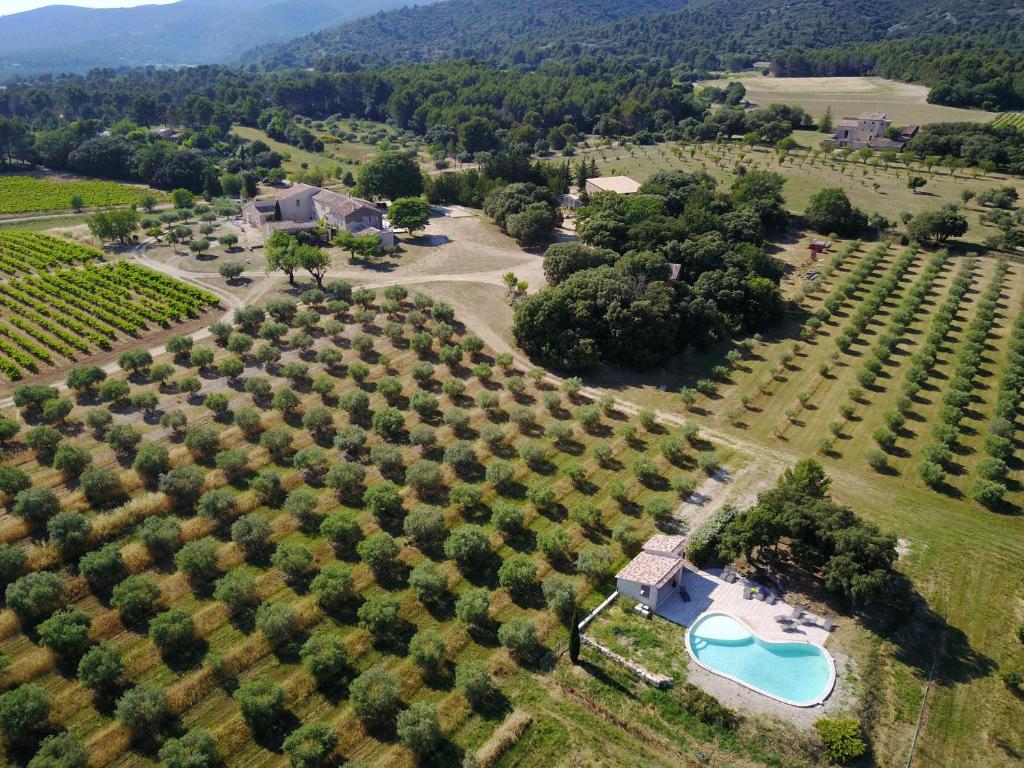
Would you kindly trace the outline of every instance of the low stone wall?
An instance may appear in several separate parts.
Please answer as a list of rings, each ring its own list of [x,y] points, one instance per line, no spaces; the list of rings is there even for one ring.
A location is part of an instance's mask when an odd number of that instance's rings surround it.
[[[623,657],[595,640],[591,636],[581,635],[581,643],[593,648],[607,658],[622,666],[635,674],[648,684],[659,689],[669,688],[673,683],[673,678],[659,673],[653,673],[642,666]]]

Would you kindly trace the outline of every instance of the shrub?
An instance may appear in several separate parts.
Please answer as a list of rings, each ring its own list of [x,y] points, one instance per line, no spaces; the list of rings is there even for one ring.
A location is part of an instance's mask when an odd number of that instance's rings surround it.
[[[528,619],[524,617],[515,617],[500,626],[498,630],[498,639],[502,646],[508,650],[513,659],[520,663],[526,663],[534,658],[540,644],[534,624]]]
[[[24,519],[33,527],[39,527],[44,525],[60,511],[60,504],[54,492],[48,488],[41,487],[39,488],[28,488],[17,493],[12,510],[15,515]]]
[[[400,551],[400,547],[392,536],[384,531],[377,531],[366,538],[358,544],[357,549],[359,556],[370,568],[378,579],[384,579],[388,577],[395,567],[397,557]]]
[[[272,647],[278,647],[288,642],[298,630],[298,624],[294,607],[288,602],[262,603],[257,610],[255,623],[257,630],[263,634]]]
[[[310,584],[310,590],[317,598],[324,610],[330,613],[338,611],[350,603],[354,594],[354,584],[351,568],[343,563],[334,562],[326,565],[313,579]]]
[[[111,600],[111,604],[119,613],[123,622],[127,625],[137,624],[149,618],[155,609],[156,602],[160,595],[160,591],[156,584],[148,577],[141,575],[132,575],[123,580],[113,588]]]
[[[73,608],[65,608],[55,612],[47,619],[39,624],[37,628],[40,643],[54,652],[58,656],[67,658],[80,655],[88,645],[88,634],[91,624],[91,620],[88,614]]]
[[[28,768],[86,768],[88,761],[88,752],[75,736],[66,731],[61,733],[47,736],[42,742],[34,757],[28,762]]]
[[[350,684],[350,700],[356,715],[367,722],[381,724],[394,718],[401,704],[399,683],[396,676],[379,666],[374,666],[362,673]]]
[[[191,616],[182,609],[172,608],[156,616],[150,623],[149,636],[163,656],[172,658],[182,656],[192,648],[196,640],[195,626]]]
[[[88,582],[92,590],[101,594],[109,594],[115,585],[124,578],[125,570],[120,548],[116,543],[108,543],[101,548],[84,555],[79,562],[79,572]]]
[[[307,670],[321,686],[326,686],[339,683],[347,674],[349,669],[347,648],[339,637],[331,634],[322,633],[311,636],[303,645],[300,654],[303,662]]]
[[[47,530],[50,544],[58,549],[63,557],[70,559],[75,557],[82,553],[87,547],[92,527],[87,517],[78,512],[61,512],[56,515],[47,523]]]
[[[335,730],[322,723],[307,723],[302,725],[290,734],[284,741],[282,745],[284,753],[288,756],[292,768],[317,768],[330,764],[331,760],[331,755],[338,743],[339,738]]]
[[[456,668],[456,685],[472,706],[478,707],[487,701],[495,691],[490,672],[484,663],[472,660],[468,660],[458,664]]]
[[[126,691],[117,702],[116,711],[117,720],[126,728],[138,735],[150,735],[156,733],[165,722],[168,716],[166,691],[162,686],[153,684],[141,684]]]
[[[575,586],[569,578],[563,576],[556,575],[546,577],[542,584],[542,591],[548,608],[562,620],[567,622],[572,616],[577,606],[577,591]]]
[[[461,568],[466,569],[482,566],[491,553],[490,542],[485,532],[480,526],[472,524],[464,524],[454,528],[444,545],[445,556],[456,561]]]
[[[201,584],[211,582],[217,573],[218,554],[216,541],[209,536],[186,543],[176,554],[175,561],[177,568],[185,574],[193,584]]]
[[[78,679],[88,688],[98,692],[111,693],[122,683],[125,669],[120,651],[114,645],[104,642],[90,648],[84,655],[79,662],[77,669]]]
[[[859,721],[853,718],[840,718],[834,719],[820,718],[813,724],[824,744],[829,757],[840,763],[845,763],[858,758],[865,754],[867,747],[863,739]]]
[[[498,572],[499,584],[509,592],[513,599],[518,601],[529,595],[536,585],[537,571],[537,566],[529,556],[522,554],[515,554],[506,559],[499,568]]]
[[[336,551],[343,554],[352,552],[362,536],[362,529],[353,513],[345,511],[339,511],[329,515],[320,524],[320,535],[331,543]]]
[[[479,628],[485,627],[489,623],[490,593],[485,588],[469,588],[460,594],[455,606],[456,615],[460,621],[469,626]]]
[[[406,517],[403,524],[404,533],[418,545],[422,548],[431,548],[438,545],[443,539],[445,530],[445,521],[443,513],[439,508],[430,506],[419,506],[412,510]]]
[[[222,762],[216,743],[207,730],[200,728],[194,728],[178,738],[169,738],[160,749],[158,755],[160,762],[160,768],[217,768]]]
[[[444,640],[438,631],[432,628],[427,628],[416,633],[411,639],[409,645],[409,658],[426,673],[432,673],[437,671],[441,665],[447,650]]]
[[[446,571],[441,567],[429,560],[425,559],[416,565],[410,573],[408,581],[409,585],[419,600],[425,604],[429,605],[438,603],[448,590],[448,577]]]
[[[686,550],[686,555],[689,560],[699,567],[706,565],[717,553],[718,547],[722,534],[727,527],[738,515],[738,510],[730,505],[726,505],[710,515],[692,531],[688,540]]]
[[[46,689],[31,683],[24,683],[0,696],[0,729],[11,742],[18,743],[24,742],[47,723],[51,709],[51,698]]]
[[[606,576],[614,563],[614,557],[611,550],[607,546],[599,545],[590,545],[581,549],[577,557],[576,567],[578,572],[594,582],[598,581]]]
[[[285,694],[280,685],[264,680],[251,680],[240,685],[233,695],[244,719],[254,733],[273,732],[285,713]]]
[[[293,584],[300,584],[312,573],[314,562],[313,554],[304,544],[285,542],[277,545],[271,560],[273,565],[284,573],[287,581]]]
[[[155,559],[167,556],[177,549],[180,543],[181,535],[180,525],[171,517],[156,516],[145,519],[138,527],[138,534],[141,541]]]
[[[417,755],[421,756],[434,751],[441,742],[442,736],[434,706],[424,702],[414,702],[409,708],[400,712],[397,719],[397,734],[402,745]]]

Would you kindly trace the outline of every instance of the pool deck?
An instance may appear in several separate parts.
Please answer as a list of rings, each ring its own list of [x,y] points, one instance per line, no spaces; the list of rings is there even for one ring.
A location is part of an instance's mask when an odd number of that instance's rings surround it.
[[[706,571],[696,571],[687,565],[682,572],[682,584],[690,598],[689,602],[684,601],[678,590],[662,603],[655,612],[659,616],[679,625],[690,627],[702,614],[711,611],[727,613],[742,620],[763,640],[769,642],[806,642],[823,648],[829,637],[829,632],[818,626],[791,625],[787,628],[776,621],[776,617],[791,617],[794,606],[781,601],[773,605],[754,599],[743,599],[743,592],[746,588],[741,580],[731,584]]]

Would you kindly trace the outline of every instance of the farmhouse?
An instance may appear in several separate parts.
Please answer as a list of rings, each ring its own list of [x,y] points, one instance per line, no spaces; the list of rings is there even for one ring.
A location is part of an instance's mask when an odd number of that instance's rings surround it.
[[[623,195],[628,195],[637,193],[640,188],[640,183],[629,177],[621,175],[616,176],[598,177],[586,179],[585,190],[589,195],[598,192],[612,192]]]
[[[386,248],[394,245],[394,232],[386,225],[382,211],[373,203],[362,199],[313,186],[296,183],[285,189],[278,191],[275,197],[250,201],[242,209],[243,220],[249,225],[262,229],[266,237],[277,230],[293,233],[311,230],[322,222],[327,229],[328,237],[332,237],[342,230],[357,234],[373,234],[381,236],[381,245]]]
[[[659,534],[654,536],[645,543],[641,552],[616,574],[618,593],[635,600],[655,610],[675,592],[680,583],[680,572],[684,566],[684,559],[682,555],[685,540],[682,536]]]
[[[844,117],[837,123],[835,135],[829,141],[836,146],[857,149],[868,147],[879,150],[893,149],[900,152],[917,131],[917,126],[908,126],[899,128],[894,132],[890,130],[891,122],[883,112],[866,112],[857,117]]]

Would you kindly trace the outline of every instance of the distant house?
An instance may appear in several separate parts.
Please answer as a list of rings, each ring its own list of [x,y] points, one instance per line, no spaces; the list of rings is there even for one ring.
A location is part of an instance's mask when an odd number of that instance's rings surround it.
[[[640,183],[629,177],[621,175],[616,176],[600,177],[586,179],[585,190],[589,195],[598,192],[612,192],[623,195],[628,195],[637,193],[640,188]]]
[[[276,231],[295,233],[311,230],[321,222],[327,227],[328,237],[334,237],[341,229],[356,234],[375,234],[381,236],[381,246],[386,248],[394,246],[394,233],[386,223],[382,211],[374,204],[366,200],[304,184],[296,183],[278,192],[274,197],[250,201],[242,209],[243,220],[251,226],[262,229],[266,237]]]
[[[899,128],[895,136],[887,136],[892,123],[883,112],[868,112],[856,117],[842,117],[837,124],[834,137],[829,141],[836,146],[859,149],[867,147],[878,150],[890,150],[902,151],[906,144],[917,132],[917,126],[908,126]]]
[[[659,534],[654,536],[645,543],[641,552],[616,574],[618,593],[655,609],[680,586],[680,572],[684,566],[683,552],[685,540],[682,536]]]

